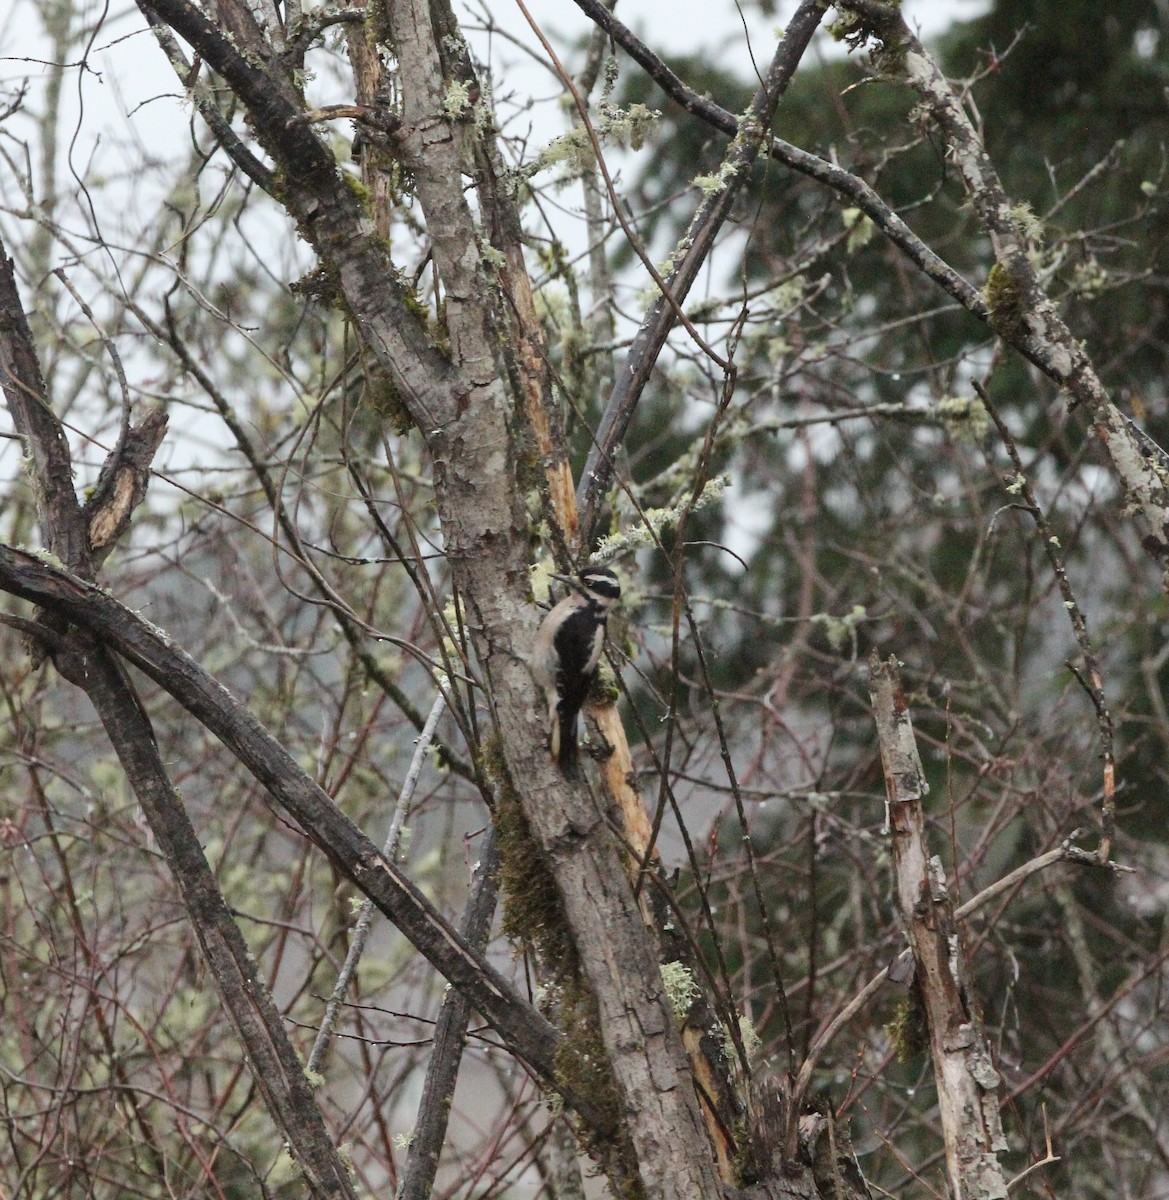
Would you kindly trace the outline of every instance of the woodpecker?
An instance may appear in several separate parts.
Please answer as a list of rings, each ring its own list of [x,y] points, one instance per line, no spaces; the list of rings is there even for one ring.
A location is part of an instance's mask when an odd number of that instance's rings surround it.
[[[544,693],[548,707],[549,742],[551,753],[564,773],[572,772],[577,761],[577,719],[595,676],[604,642],[608,614],[620,599],[620,585],[614,572],[604,567],[586,567],[576,579],[555,575],[572,589],[545,617],[539,629],[528,662],[534,681]]]

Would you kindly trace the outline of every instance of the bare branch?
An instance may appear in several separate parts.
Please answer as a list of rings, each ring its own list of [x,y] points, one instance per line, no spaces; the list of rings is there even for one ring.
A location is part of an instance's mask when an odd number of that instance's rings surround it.
[[[148,10],[145,16],[175,72],[193,98],[196,107],[221,147],[238,167],[251,179],[266,191],[271,191],[275,180],[272,172],[249,150],[220,111],[205,84],[198,80],[198,67],[189,64],[168,26]]]
[[[72,564],[84,573],[89,571],[86,529],[73,487],[71,454],[61,425],[48,406],[40,365],[16,285],[14,264],[0,243],[0,382],[35,480],[38,515],[47,549],[64,563]]]
[[[983,385],[975,379],[973,385],[991,417],[1011,460],[1015,475],[1006,484],[1008,490],[1020,492],[1039,533],[1043,549],[1057,581],[1087,675],[1081,679],[1095,710],[1100,733],[1103,764],[1103,791],[1101,811],[1101,836],[1097,856],[1102,865],[1109,861],[1115,829],[1115,798],[1116,790],[1113,722],[1107,705],[1099,660],[1088,632],[1086,620],[1071,585],[1058,538],[1053,533],[1026,474],[1019,450],[1007,426]]]
[[[222,75],[249,110],[253,124],[265,148],[286,174],[280,198],[325,262],[336,269],[338,280],[365,342],[394,381],[423,430],[439,428],[457,409],[457,396],[466,396],[470,389],[432,344],[424,325],[408,303],[408,292],[382,247],[372,238],[368,218],[338,172],[333,156],[301,118],[304,110],[295,88],[281,72],[268,72],[243,55],[233,38],[213,24],[189,0],[140,0],[139,8],[170,25]],[[231,9],[245,45],[262,38],[249,11],[234,4]]]
[[[873,221],[923,272],[972,313],[985,319],[988,311],[981,293],[930,249],[863,179],[829,161],[820,158],[777,137],[771,137],[767,151],[773,159],[825,185],[847,199]],[[739,118],[690,87],[658,56],[596,0],[574,0],[580,8],[639,64],[662,90],[685,110],[731,138],[738,135]]]
[[[582,545],[591,546],[612,474],[616,448],[623,442],[642,393],[651,376],[675,318],[675,307],[683,302],[713,247],[716,236],[729,216],[736,197],[749,180],[751,169],[761,149],[767,145],[770,126],[777,107],[824,13],[818,0],[804,0],[788,25],[775,51],[767,76],[755,96],[718,173],[718,185],[702,200],[679,247],[678,261],[664,281],[662,292],[642,320],[608,401],[578,485]]]
[[[398,1194],[398,1200],[428,1200],[432,1193],[440,1152],[445,1141],[451,1110],[451,1102],[461,1061],[470,1009],[467,998],[452,988],[445,994],[434,1036],[434,1051],[427,1070],[408,1156]],[[499,854],[494,831],[487,834],[476,870],[476,882],[468,899],[461,926],[462,933],[470,946],[481,950],[487,942],[498,893]]]
[[[373,901],[366,897],[360,908],[344,963],[339,973],[307,1061],[306,1070],[312,1074],[321,1073],[337,1019],[366,946],[373,916]],[[440,691],[417,741],[414,754],[395,807],[388,833],[381,852],[386,861],[395,864],[403,828],[425,757],[433,738],[436,727],[446,707],[446,696]]]
[[[558,1086],[554,1058],[559,1036],[550,1024],[516,994],[511,985],[460,937],[405,876],[383,858],[374,845],[341,813],[322,789],[299,768],[289,754],[238,701],[163,634],[101,590],[28,553],[0,545],[0,588],[62,615],[96,637],[157,682],[228,747],[348,879],[365,892],[442,974],[463,991],[518,1055],[553,1087]],[[564,1099],[600,1132],[608,1128],[587,1097],[569,1094]]]
[[[1114,406],[1082,345],[1066,325],[1040,283],[1004,187],[966,111],[936,63],[909,28],[899,10],[874,0],[846,0],[844,7],[857,12],[901,64],[906,79],[947,139],[950,157],[955,161],[969,198],[990,236],[997,262],[987,279],[988,322],[1004,339],[1021,350],[1072,396],[1072,405],[1083,404],[1093,417],[1097,437],[1105,446],[1129,504],[1143,513],[1149,531],[1144,541],[1145,548],[1164,569],[1169,567],[1169,490],[1165,470],[1169,457],[1146,438],[1138,437],[1131,422]]]

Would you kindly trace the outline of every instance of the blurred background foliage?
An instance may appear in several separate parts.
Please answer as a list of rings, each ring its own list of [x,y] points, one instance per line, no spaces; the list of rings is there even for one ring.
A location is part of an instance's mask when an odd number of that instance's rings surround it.
[[[872,970],[888,962],[899,942],[867,884],[882,792],[861,665],[871,647],[899,656],[913,682],[912,709],[931,787],[935,842],[962,897],[1078,830],[1090,843],[1101,786],[1099,729],[1090,699],[1066,664],[1078,660],[1067,613],[998,435],[974,396],[971,379],[982,379],[1008,427],[1053,529],[1100,658],[1117,735],[1123,860],[1140,866],[1136,877],[1118,882],[1081,875],[974,918],[970,958],[1004,1069],[1014,1123],[1041,1157],[1044,1103],[1053,1128],[1077,1129],[1076,1152],[1034,1188],[1108,1194],[1115,1169],[1131,1195],[1158,1195],[1167,1142],[1150,1090],[1163,1083],[1155,981],[1161,974],[1166,825],[1166,603],[1158,573],[1120,506],[1086,419],[1013,352],[1005,351],[854,212],[842,211],[817,184],[767,162],[739,203],[730,266],[715,280],[723,328],[745,313],[738,391],[717,464],[735,482],[736,502],[702,511],[688,526],[687,577],[729,729],[789,964],[789,995],[803,1045],[824,1019],[826,993],[846,994]],[[1053,300],[1089,350],[1116,402],[1162,445],[1169,444],[1166,386],[1166,75],[1166,11],[1154,2],[1109,6],[998,0],[982,18],[954,26],[936,45],[947,76],[970,81],[967,98]],[[864,177],[928,245],[980,288],[994,260],[935,131],[917,121],[910,94],[857,51],[801,70],[778,111],[777,134]],[[696,176],[717,170],[724,142],[634,71],[622,74],[620,100],[661,110],[631,185],[645,240],[659,250],[685,234]],[[661,503],[675,450],[661,431],[709,418],[718,386],[685,351],[656,377],[651,405],[626,449],[645,503]],[[846,1108],[877,1142],[896,1103],[929,1075],[926,1059],[870,1059],[840,1039],[834,1081],[850,1087]],[[706,776],[686,792],[709,799],[713,779],[726,786],[693,647],[681,654],[690,700],[682,777]],[[739,959],[768,1015],[771,1047],[783,1044],[770,980],[752,973],[750,944],[762,934],[740,878],[728,867],[717,897],[746,923]],[[745,109],[754,84],[707,57],[670,62],[692,87],[735,113]],[[1116,1025],[1069,1044],[1109,996]],[[649,557],[647,593],[672,591],[669,565]],[[1145,1174],[1130,1155],[1151,1134],[1159,1163]],[[877,1179],[896,1194],[909,1182],[889,1160]],[[841,419],[873,405],[904,406],[902,414]],[[727,800],[719,856],[736,835]],[[668,677],[669,645],[646,640]],[[1125,1094],[1114,1107],[1104,1097],[1106,1076]],[[874,1094],[896,1081],[875,1121]]]

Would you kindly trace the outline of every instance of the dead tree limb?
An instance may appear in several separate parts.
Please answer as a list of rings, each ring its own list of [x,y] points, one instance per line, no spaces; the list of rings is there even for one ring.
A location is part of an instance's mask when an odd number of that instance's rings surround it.
[[[929,855],[922,802],[927,790],[896,657],[881,662],[875,651],[870,658],[870,687],[888,799],[888,816],[899,910],[915,960],[917,987],[926,1016],[952,1194],[955,1200],[1006,1200],[1007,1186],[997,1156],[1007,1148],[1001,1127],[998,1092],[1000,1077],[993,1064],[980,1019],[964,977],[964,954],[940,860]]]

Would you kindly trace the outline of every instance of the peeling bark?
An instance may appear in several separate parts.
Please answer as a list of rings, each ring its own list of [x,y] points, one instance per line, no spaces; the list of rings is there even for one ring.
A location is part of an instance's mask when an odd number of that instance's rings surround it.
[[[964,953],[940,859],[929,855],[922,802],[927,790],[896,658],[881,662],[874,651],[870,659],[870,688],[886,786],[893,860],[899,911],[915,960],[916,980],[925,1008],[952,1194],[955,1200],[1005,1200],[1009,1192],[997,1156],[1007,1148],[1000,1122],[998,1088],[1000,1083],[964,971]]]

